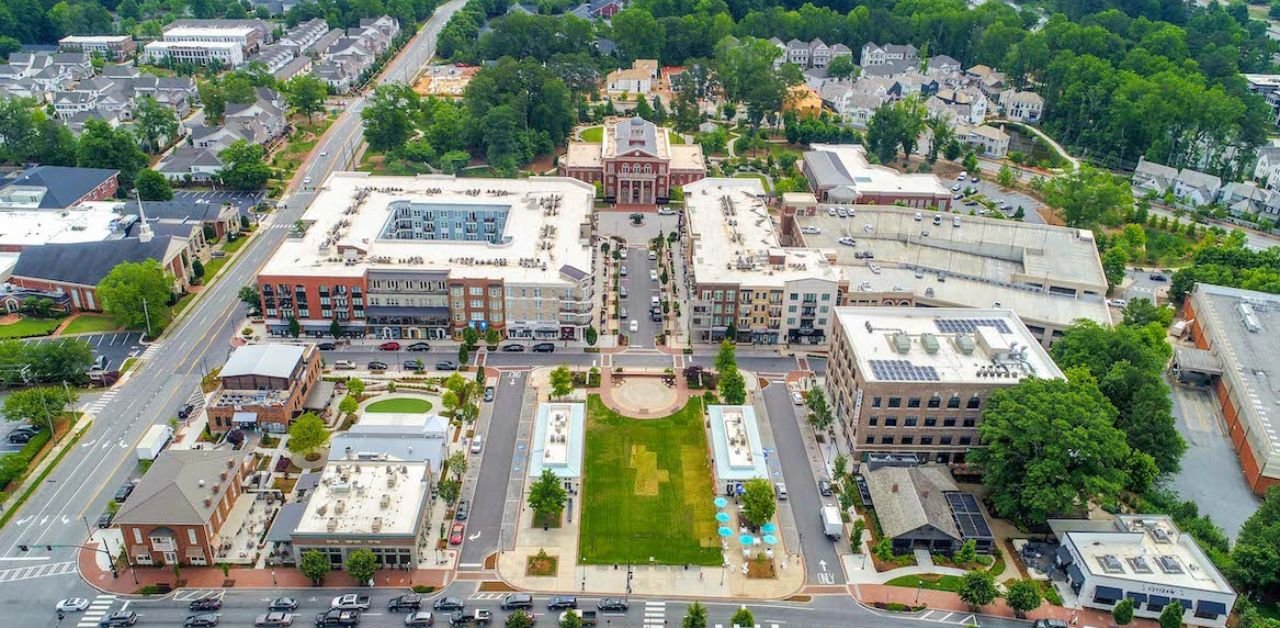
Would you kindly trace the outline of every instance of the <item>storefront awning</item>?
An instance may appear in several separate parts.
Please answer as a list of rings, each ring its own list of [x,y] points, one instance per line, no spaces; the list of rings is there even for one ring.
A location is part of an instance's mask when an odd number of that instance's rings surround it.
[[[1133,600],[1135,605],[1142,604],[1146,603],[1148,598],[1147,594],[1133,591],[1128,591],[1130,592],[1126,592],[1125,597]]]
[[[1161,595],[1151,594],[1148,598],[1148,604],[1151,609],[1161,609],[1169,604],[1171,598]]]
[[[234,412],[232,419],[233,423],[240,425],[256,424],[258,421],[257,412]]]
[[[1073,585],[1081,585],[1084,581],[1084,577],[1081,571],[1077,565],[1073,564],[1069,566],[1067,571],[1069,579]]]
[[[1070,565],[1074,562],[1072,556],[1069,550],[1064,546],[1059,546],[1055,555],[1055,560],[1058,566],[1063,566]]]
[[[1099,586],[1095,588],[1094,601],[1117,601],[1123,598],[1123,591],[1119,588],[1104,586]]]
[[[1225,615],[1227,611],[1226,605],[1222,602],[1202,600],[1197,602],[1196,607],[1196,614],[1201,615],[1215,615],[1213,616]]]

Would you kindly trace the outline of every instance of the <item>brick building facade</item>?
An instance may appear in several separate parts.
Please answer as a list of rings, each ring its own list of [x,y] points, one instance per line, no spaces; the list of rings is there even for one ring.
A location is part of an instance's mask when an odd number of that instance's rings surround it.
[[[671,190],[706,177],[706,170],[700,145],[671,144],[669,130],[638,117],[613,121],[605,126],[602,142],[571,142],[567,153],[560,161],[560,174],[588,183],[600,185],[605,200],[621,204],[653,205],[668,202]]]
[[[209,428],[212,433],[220,434],[237,427],[275,432],[285,432],[293,419],[302,413],[304,404],[320,376],[322,367],[320,353],[311,345],[264,344],[242,346],[234,352],[220,374],[220,388],[214,395],[207,409]]]

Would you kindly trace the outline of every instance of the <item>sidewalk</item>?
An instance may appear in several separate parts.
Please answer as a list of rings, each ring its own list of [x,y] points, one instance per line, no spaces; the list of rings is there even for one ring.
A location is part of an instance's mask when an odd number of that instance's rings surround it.
[[[928,608],[924,613],[950,612],[972,614],[971,609],[954,593],[875,584],[853,584],[848,588],[855,598],[867,606],[895,603],[909,606],[924,606]],[[1113,625],[1111,614],[1093,609],[1083,609],[1077,610],[1045,604],[1039,608],[1027,614],[1029,620],[1053,618],[1063,620],[1074,626],[1103,627]],[[978,614],[982,615],[1009,618],[1015,617],[1014,611],[1000,598],[994,603],[981,608]],[[1153,627],[1158,625],[1155,621],[1135,618],[1131,626],[1144,627]]]
[[[41,474],[61,455],[63,451],[77,441],[76,435],[84,433],[93,425],[94,415],[88,412],[82,411],[82,419],[66,429],[60,440],[50,447],[45,455],[35,467],[30,469],[19,485],[7,494],[4,500],[0,502],[0,514],[8,512],[9,505],[23,496],[32,484],[41,478]]]

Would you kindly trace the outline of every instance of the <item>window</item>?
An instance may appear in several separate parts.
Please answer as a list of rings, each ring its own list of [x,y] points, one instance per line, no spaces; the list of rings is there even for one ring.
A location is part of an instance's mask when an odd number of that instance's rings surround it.
[[[886,416],[884,420],[884,427],[896,427],[898,423],[897,422],[897,416]]]
[[[955,427],[957,422],[956,417],[945,417],[943,425],[945,427]]]
[[[868,426],[877,426],[879,421],[879,416],[870,416],[868,419]]]
[[[908,399],[908,408],[919,408],[921,404],[920,398],[914,397]]]
[[[968,417],[963,419],[962,426],[968,428],[975,427],[976,423],[976,419],[972,417]]]
[[[960,408],[960,399],[958,395],[954,395],[947,401],[947,408]]]
[[[946,446],[951,445],[953,440],[952,436],[942,436],[940,439],[940,444]]]
[[[188,536],[188,540],[189,544],[193,545],[197,544],[197,537],[196,532],[194,528],[187,528]]]
[[[914,444],[914,436],[903,436],[899,444],[906,445],[910,445]]]
[[[935,395],[929,399],[927,407],[930,408],[939,408],[941,403],[940,396]]]
[[[959,444],[963,446],[970,445],[972,441],[972,438],[968,436],[962,436],[959,440]]]
[[[892,408],[896,408],[901,407],[901,401],[902,401],[900,397],[890,397],[888,401],[888,407]]]
[[[916,427],[918,423],[918,417],[914,416],[908,416],[904,418],[904,427]]]
[[[792,305],[788,306],[788,312],[791,313],[795,313],[798,311],[798,307],[795,305]]]
[[[143,542],[141,532],[139,528],[135,527],[133,529],[134,542],[137,544],[141,544]]]
[[[873,435],[868,435],[865,440],[866,444],[870,445],[875,443],[875,436]]]
[[[924,446],[933,445],[933,436],[920,436],[920,445]]]
[[[881,444],[890,445],[894,444],[894,437],[890,435],[881,437]]]
[[[882,398],[878,396],[872,397],[871,407],[876,408],[881,407],[882,402]]]
[[[825,302],[825,301],[829,301],[831,296],[830,293],[823,293],[821,296],[821,300]]]
[[[469,290],[469,294],[473,296],[483,296],[484,292],[482,287],[476,286],[472,286]]]
[[[973,395],[968,401],[967,406],[968,409],[975,409],[979,408],[980,404],[980,399],[977,395]]]
[[[937,423],[937,417],[933,416],[927,416],[924,420],[924,427],[936,427]]]

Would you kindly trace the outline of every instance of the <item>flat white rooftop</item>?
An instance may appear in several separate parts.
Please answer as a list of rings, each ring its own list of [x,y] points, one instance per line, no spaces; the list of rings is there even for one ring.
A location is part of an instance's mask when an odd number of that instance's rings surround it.
[[[818,250],[782,247],[763,197],[765,193],[760,181],[753,178],[706,178],[684,186],[686,211],[693,240],[693,269],[698,283],[738,283],[754,286],[781,286],[790,281],[804,279],[824,279],[837,282],[843,278],[842,269],[828,263],[825,256]]]
[[[176,49],[240,50],[241,46],[237,43],[228,41],[216,41],[192,40],[190,41],[156,41],[147,43],[144,47],[145,50],[150,51]]]
[[[753,406],[747,405],[737,406],[709,405],[707,411],[712,433],[712,442],[717,481],[734,480],[769,479],[756,417]]]
[[[817,183],[827,185],[832,183],[849,187],[861,194],[907,194],[948,196],[949,192],[934,174],[905,174],[888,167],[870,164],[863,146],[855,144],[812,144],[810,153],[827,153],[824,157],[812,156],[826,163],[809,165],[822,180]]]
[[[1063,373],[1013,311],[1001,309],[886,307],[865,307],[847,306],[834,309],[865,380],[873,382],[938,382],[976,384],[999,382],[1013,383],[1024,377],[1063,378]]]
[[[130,35],[69,35],[59,40],[59,43],[70,44],[106,44],[122,42],[132,38]]]
[[[240,38],[247,37],[257,29],[252,27],[239,25],[230,25],[226,26],[202,26],[198,27],[192,26],[178,26],[164,31],[163,36],[167,39],[217,37],[226,38],[233,37]]]
[[[594,200],[594,187],[576,180],[558,177],[534,177],[523,179],[471,179],[432,175],[412,177],[375,177],[367,173],[337,172],[326,180],[301,219],[308,227],[303,237],[288,237],[262,269],[262,275],[359,277],[371,269],[398,270],[445,270],[454,278],[501,278],[509,283],[551,285],[577,282],[565,278],[562,269],[571,275],[592,273],[592,254],[589,241],[589,223]],[[451,212],[495,212],[506,216],[500,241],[396,238],[383,237],[394,210],[394,205]]]
[[[342,463],[331,462],[326,466],[294,534],[317,535],[374,535],[411,536],[416,534],[418,522],[422,519],[421,509],[429,487],[430,477],[426,464],[419,462],[354,461]]]
[[[570,479],[581,477],[581,462],[585,432],[585,406],[581,403],[545,403],[538,405],[529,472],[531,477],[539,477],[543,470],[549,470],[558,477]]]
[[[124,231],[135,218],[122,216],[117,210],[119,203],[103,202],[87,202],[68,209],[32,209],[0,207],[0,245],[19,246],[36,246],[46,244],[63,244],[101,241],[124,236]]]
[[[1166,515],[1126,515],[1117,517],[1114,529],[1067,531],[1063,540],[1081,559],[1079,567],[1091,575],[1121,580],[1231,594],[1233,590],[1191,536],[1180,531]],[[1058,520],[1055,524],[1069,526],[1070,522]]]

